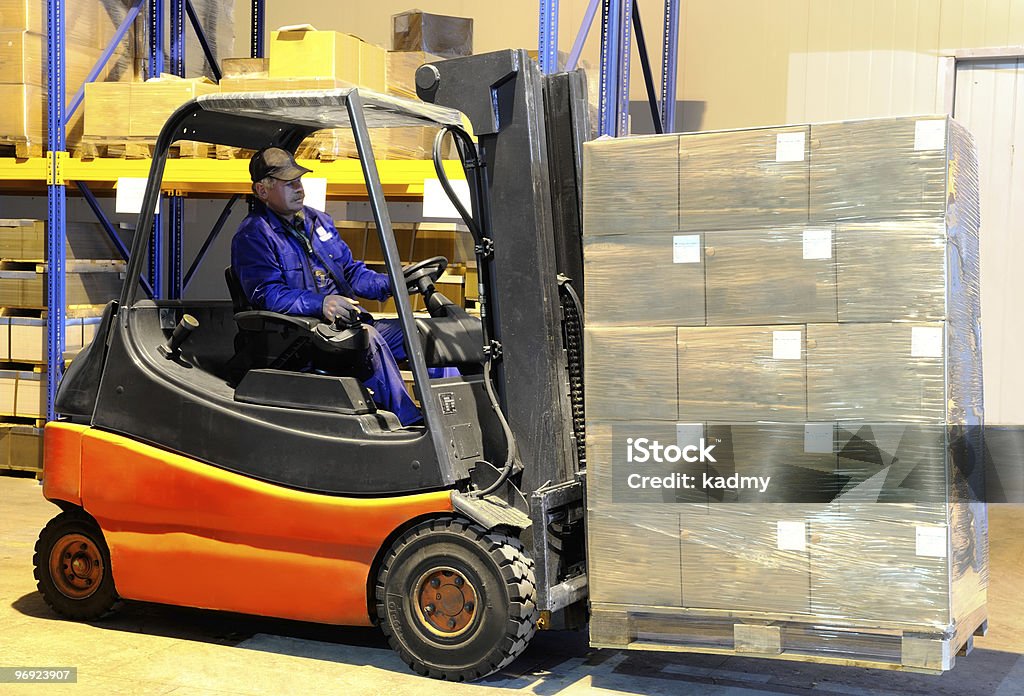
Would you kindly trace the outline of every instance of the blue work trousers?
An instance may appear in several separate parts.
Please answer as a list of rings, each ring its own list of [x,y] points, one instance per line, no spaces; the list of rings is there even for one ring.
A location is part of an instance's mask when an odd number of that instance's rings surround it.
[[[395,413],[404,427],[422,421],[422,415],[407,391],[396,362],[407,358],[401,325],[398,319],[381,319],[373,321],[372,326],[367,326],[370,336],[370,343],[367,356],[368,368],[373,373],[361,383],[372,391],[375,403],[384,409]]]

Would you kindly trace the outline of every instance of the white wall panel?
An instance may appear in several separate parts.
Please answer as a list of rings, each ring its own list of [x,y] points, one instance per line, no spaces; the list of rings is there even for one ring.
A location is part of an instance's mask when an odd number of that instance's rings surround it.
[[[986,416],[988,423],[1024,424],[1024,369],[1020,366],[1021,348],[1024,343],[1024,184],[1024,59],[996,61],[965,61],[958,64],[954,116],[973,132],[979,151],[982,225],[981,240],[982,313]]]

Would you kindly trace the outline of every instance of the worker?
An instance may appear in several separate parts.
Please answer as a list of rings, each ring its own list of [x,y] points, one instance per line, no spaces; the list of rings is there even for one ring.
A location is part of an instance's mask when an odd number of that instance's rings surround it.
[[[422,423],[422,415],[406,390],[396,362],[406,358],[402,329],[397,319],[375,319],[361,308],[355,298],[386,300],[392,293],[389,277],[367,268],[363,262],[355,259],[346,243],[342,240],[329,215],[304,205],[304,190],[301,177],[311,171],[297,164],[292,154],[281,148],[271,147],[255,152],[249,166],[255,200],[252,211],[241,223],[232,241],[231,263],[245,295],[254,308],[293,315],[322,317],[328,323],[362,321],[369,333],[370,344],[363,364],[356,375],[371,392],[378,406],[396,414],[403,426]]]

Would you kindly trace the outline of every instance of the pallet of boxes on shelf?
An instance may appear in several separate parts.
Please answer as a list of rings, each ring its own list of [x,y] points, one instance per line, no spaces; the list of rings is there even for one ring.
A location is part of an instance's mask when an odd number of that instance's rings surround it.
[[[0,0],[0,155],[11,151],[18,157],[40,156],[45,148],[47,128],[47,5],[39,0]],[[72,94],[81,85],[100,57],[126,14],[127,8],[121,0],[91,0],[87,2],[65,4],[66,47],[65,52],[66,82],[68,93]],[[134,43],[129,40],[120,43],[97,79],[119,83],[130,81],[134,73]],[[67,139],[70,144],[75,144],[81,135],[83,123],[82,112],[77,112],[68,126]]]
[[[193,98],[218,91],[218,86],[205,77],[183,78],[172,75],[162,75],[158,78],[133,82],[93,82],[85,85],[84,117],[84,133],[73,154],[83,158],[104,157],[118,157],[130,159],[143,159],[151,157],[156,139],[165,122],[178,107]],[[206,144],[187,141],[177,141],[172,148],[172,154],[179,157],[204,158],[209,156],[210,148]]]
[[[262,63],[252,60],[236,59],[220,82],[220,92],[286,91],[291,90],[320,90],[359,86],[378,92],[385,92],[385,50],[350,34],[334,31],[319,31],[306,28],[272,31],[268,47],[268,59]],[[299,158],[318,158],[326,161],[357,156],[351,132],[346,129],[332,129],[319,132],[306,139],[297,150]],[[378,151],[378,157],[385,157]]]
[[[25,452],[32,448],[14,444],[31,435],[36,437],[47,410],[47,379],[46,366],[48,354],[47,303],[46,225],[44,221],[27,219],[0,219],[0,468],[35,470],[41,465],[41,457],[29,462],[13,459],[12,451]],[[113,259],[117,252],[98,224],[67,221],[66,226],[66,262],[65,355],[72,355],[93,340],[104,305],[119,294],[123,278],[124,262]]]
[[[584,146],[585,343],[591,641],[598,646],[719,652],[939,672],[986,626],[987,530],[980,457],[983,420],[978,239],[979,223],[977,161],[970,133],[946,117],[917,117],[596,141]]]
[[[394,223],[393,230],[401,261],[404,265],[436,256],[444,256],[448,261],[447,269],[434,284],[437,290],[454,303],[469,310],[475,308],[478,296],[476,262],[471,235],[464,226],[453,223]],[[340,233],[352,251],[354,258],[361,259],[371,268],[379,272],[387,272],[376,226],[372,223],[345,221],[337,221],[337,225]],[[393,299],[382,302],[362,299],[359,303],[373,314],[396,316],[397,312]],[[426,312],[422,297],[417,294],[410,297],[414,311]]]

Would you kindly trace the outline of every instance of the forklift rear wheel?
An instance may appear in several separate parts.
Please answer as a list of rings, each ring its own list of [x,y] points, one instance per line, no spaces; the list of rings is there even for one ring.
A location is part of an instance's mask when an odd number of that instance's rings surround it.
[[[376,584],[377,616],[390,644],[413,670],[422,675],[454,681],[476,680],[503,668],[521,654],[536,630],[537,611],[535,602],[534,565],[518,539],[500,532],[489,531],[463,518],[429,520],[410,529],[395,542],[381,565]]]
[[[43,528],[36,544],[33,560],[37,586],[49,606],[61,615],[78,620],[88,620],[101,617],[112,608],[117,599],[116,592],[110,570],[109,552],[101,531],[93,519],[81,510],[71,509],[58,515]]]

